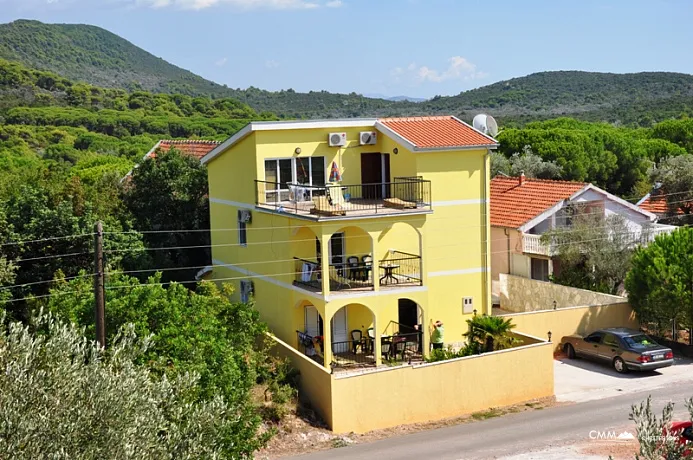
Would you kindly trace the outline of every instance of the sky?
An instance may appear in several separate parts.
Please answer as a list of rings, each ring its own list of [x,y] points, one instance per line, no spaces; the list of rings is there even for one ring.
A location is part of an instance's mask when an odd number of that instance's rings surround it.
[[[544,0],[103,0],[0,0],[0,22],[8,22],[21,18],[53,23],[84,23],[106,28],[157,56],[211,80],[235,88],[255,87],[270,90],[353,92],[369,95],[427,97],[453,94],[495,82],[546,70],[578,70],[621,73],[647,71],[669,71],[693,74],[693,26],[693,0]]]

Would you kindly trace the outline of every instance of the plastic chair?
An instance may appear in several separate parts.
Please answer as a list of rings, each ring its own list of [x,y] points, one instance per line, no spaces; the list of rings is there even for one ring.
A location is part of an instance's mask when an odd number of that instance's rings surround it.
[[[363,275],[362,281],[368,281],[369,277],[369,273],[372,269],[372,256],[370,255],[363,255],[361,261],[362,259],[362,277]]]
[[[361,350],[363,353],[362,334],[361,330],[356,329],[351,331],[352,345],[352,350],[354,354],[357,354],[357,347],[361,346]]]
[[[358,257],[354,256],[347,257],[347,262],[349,274],[349,280],[362,280],[363,275],[362,273],[363,269],[359,261]]]

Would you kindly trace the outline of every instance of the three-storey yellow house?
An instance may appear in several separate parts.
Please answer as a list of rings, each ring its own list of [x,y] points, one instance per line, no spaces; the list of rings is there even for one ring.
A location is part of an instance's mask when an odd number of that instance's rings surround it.
[[[434,321],[444,324],[444,343],[454,345],[464,342],[465,320],[476,314],[491,313],[489,221],[489,153],[498,142],[452,116],[268,122],[252,122],[201,159],[208,166],[214,279],[234,282],[240,300],[253,299],[263,319],[277,337],[328,369],[376,366],[389,362],[417,360],[428,351]]]

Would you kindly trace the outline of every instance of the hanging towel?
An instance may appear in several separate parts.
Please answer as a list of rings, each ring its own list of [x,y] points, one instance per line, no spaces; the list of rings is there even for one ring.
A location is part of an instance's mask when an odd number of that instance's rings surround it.
[[[302,270],[302,282],[308,282],[311,280],[313,268],[313,265],[309,263],[303,263]]]

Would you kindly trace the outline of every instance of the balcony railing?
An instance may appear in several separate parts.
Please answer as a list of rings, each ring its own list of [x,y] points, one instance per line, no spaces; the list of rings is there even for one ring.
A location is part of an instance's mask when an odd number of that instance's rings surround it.
[[[372,262],[363,261],[363,258],[354,257],[346,257],[346,262],[340,262],[329,264],[329,277],[330,291],[356,290],[373,289],[373,277]],[[317,260],[310,260],[298,258],[294,258],[295,268],[294,284],[316,292],[322,292],[322,276],[320,262]]]
[[[562,241],[560,234],[555,237],[553,244],[544,244],[541,240],[542,235],[528,234],[522,234],[522,240],[523,252],[533,254],[548,256],[553,256],[557,254],[559,247],[563,244],[579,244],[571,241]],[[677,227],[673,226],[659,225],[655,225],[638,232],[621,233],[615,236],[625,245],[646,245],[654,240],[657,235],[673,232]]]
[[[390,251],[388,255],[385,259],[379,261],[378,272],[378,276],[381,286],[392,285],[422,285],[421,268],[421,257],[417,255],[398,251]]]
[[[301,184],[260,181],[256,180],[256,205],[277,211],[318,218],[349,216],[389,214],[431,210],[431,182],[420,178],[412,177],[398,178],[391,182],[383,183],[350,185],[332,184],[321,186]]]

